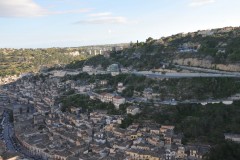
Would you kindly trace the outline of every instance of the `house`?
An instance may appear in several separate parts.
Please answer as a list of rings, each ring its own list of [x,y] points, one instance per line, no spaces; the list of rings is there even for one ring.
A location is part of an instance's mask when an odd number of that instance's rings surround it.
[[[240,134],[224,134],[226,140],[229,140],[240,143]]]
[[[179,146],[175,156],[176,159],[184,159],[187,155],[185,152],[185,148],[183,146]]]
[[[154,98],[152,97],[153,89],[151,88],[145,88],[143,92],[144,99],[145,98],[150,99]]]
[[[166,149],[165,152],[165,160],[173,160],[171,159],[175,158],[176,154],[174,150],[168,149]]]
[[[36,124],[44,124],[45,120],[45,117],[43,115],[39,114],[35,115],[33,117],[33,123]]]
[[[127,114],[135,115],[139,113],[140,113],[140,108],[136,106],[131,106],[127,108]]]
[[[165,144],[169,145],[172,144],[172,136],[170,135],[166,135],[165,137],[164,135]]]
[[[117,90],[117,92],[122,93],[122,92],[126,87],[123,86],[123,83],[118,83]]]
[[[120,109],[119,108],[120,105],[125,103],[126,102],[125,98],[124,98],[120,96],[114,96],[113,99],[113,104],[115,105],[116,109]]]
[[[82,108],[71,107],[71,110],[70,108],[71,113],[76,114],[77,115],[81,112]]]
[[[86,72],[91,75],[92,73],[93,75],[94,70],[93,66],[84,66],[82,69],[83,72]]]
[[[185,43],[179,46],[178,50],[180,53],[189,52],[193,53],[198,51],[200,49],[201,45],[197,43],[191,43],[187,42],[189,43]]]
[[[106,80],[101,80],[100,83],[100,85],[107,85],[108,83],[108,81]]]
[[[91,97],[89,98],[95,100],[97,98],[97,94],[95,94],[92,92],[91,92],[87,94]]]
[[[107,69],[107,72],[110,72],[112,76],[115,76],[119,74],[120,72],[120,68],[118,64],[114,64],[110,65]]]
[[[196,34],[203,36],[204,37],[212,35],[215,33],[213,30],[201,30],[203,31],[198,31],[198,33]]]
[[[64,77],[66,75],[66,71],[53,71],[53,77]]]
[[[176,145],[181,145],[182,144],[182,140],[183,136],[182,134],[177,134],[179,135],[173,135],[172,139],[173,137],[173,143],[178,144]]]
[[[123,141],[115,141],[113,147],[115,149],[125,150],[129,148],[131,146],[131,142]]]
[[[116,95],[109,93],[101,93],[100,96],[100,100],[103,102],[112,102],[113,101],[113,97]]]
[[[130,138],[131,140],[135,140],[142,136],[143,135],[139,132],[134,132],[130,134]]]
[[[151,150],[152,147],[153,146],[145,143],[143,143],[142,142],[131,146],[131,148],[136,149],[145,150],[149,150],[147,151]]]
[[[149,129],[150,134],[158,134],[156,135],[160,134],[159,127],[155,126],[150,126]]]
[[[128,159],[141,160],[160,160],[159,155],[159,154],[153,151],[151,152],[152,151],[148,151],[137,149],[129,149],[125,151],[125,154],[129,156],[130,158]]]
[[[74,51],[65,53],[67,55],[75,56],[79,56],[80,55],[79,51]]]
[[[112,131],[115,136],[121,138],[125,136],[125,132],[127,132],[123,129],[120,128],[116,128]]]
[[[93,66],[84,66],[82,69],[83,72],[92,72],[93,70]]]
[[[162,125],[160,129],[160,133],[164,135],[167,133],[172,133],[172,135],[175,127],[173,126],[166,125]]]
[[[189,152],[190,152],[189,157],[189,158],[193,159],[197,159],[198,160],[203,159],[203,157],[208,151],[209,153],[210,147],[211,146],[207,146],[201,145],[203,146],[197,145],[191,145],[193,146],[188,146]]]
[[[85,86],[76,86],[74,89],[78,91],[80,93],[82,93],[86,91],[87,89],[87,87]]]
[[[161,141],[160,137],[158,136],[151,136],[148,138],[146,138],[146,141],[150,144],[154,146],[161,147],[159,146],[164,146],[164,141]]]

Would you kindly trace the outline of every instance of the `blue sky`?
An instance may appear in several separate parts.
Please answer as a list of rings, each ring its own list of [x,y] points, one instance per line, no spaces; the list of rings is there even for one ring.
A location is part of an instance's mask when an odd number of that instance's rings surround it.
[[[240,4],[240,0],[0,0],[0,47],[28,48],[49,47],[75,47],[84,45],[101,44],[108,44],[135,41],[144,41],[149,37],[158,38],[182,32],[187,32],[229,26],[240,26],[240,12],[239,8]]]

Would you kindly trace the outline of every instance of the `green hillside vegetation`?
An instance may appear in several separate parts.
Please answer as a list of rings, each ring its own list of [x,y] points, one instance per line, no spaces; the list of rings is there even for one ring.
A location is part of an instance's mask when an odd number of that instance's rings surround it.
[[[176,126],[176,130],[183,133],[185,137],[186,142],[197,142],[214,144],[218,144],[224,140],[224,133],[240,133],[240,129],[239,127],[240,121],[239,112],[240,114],[239,102],[232,105],[216,104],[209,104],[205,106],[197,105],[196,104],[182,105],[171,107],[162,108],[162,110],[158,113],[153,113],[153,118],[157,123],[164,124],[173,124]],[[146,114],[142,115],[143,116]]]
[[[179,104],[176,106],[161,105],[157,107],[150,103],[146,104],[140,104],[142,112],[136,116],[127,116],[120,127],[125,128],[133,122],[141,122],[145,120],[151,120],[159,124],[170,125],[175,125],[177,133],[184,133],[184,143],[196,143],[219,144],[224,141],[224,133],[233,133],[240,134],[240,116],[239,118],[240,110],[240,102],[236,100],[232,105],[216,104],[210,104],[203,106],[200,104]],[[159,81],[162,87],[169,88],[178,81],[177,83],[192,83],[191,87],[180,91],[182,94],[191,88],[196,88],[195,83],[206,86],[202,87],[207,89],[200,94],[212,94],[220,97],[225,96],[224,94],[230,94],[235,86],[233,84],[236,79],[225,79],[207,78],[206,80],[200,79],[184,79],[162,82],[164,81]],[[126,113],[126,108],[130,104],[121,105],[119,111],[115,110],[113,104],[109,103],[103,103],[98,100],[91,100],[89,96],[80,95],[71,92],[60,99],[63,104],[62,111],[69,111],[71,107],[81,107],[85,111],[90,111],[98,109],[107,110],[109,114],[122,114]],[[143,77],[133,77],[130,75],[123,75],[118,77],[114,77],[111,81],[109,77],[109,83],[113,84],[121,80],[125,85],[134,83],[137,84],[137,82],[154,84],[154,81],[149,81]],[[190,92],[189,96],[195,93],[199,94],[197,90]],[[91,77],[85,77],[82,75],[84,79],[91,80]],[[106,79],[106,77],[97,77],[100,79]],[[228,90],[226,89],[232,85],[234,86]],[[137,81],[132,82],[133,78]]]
[[[0,49],[0,76],[19,74],[26,72],[32,72],[37,71],[43,67],[43,66],[50,67],[56,65],[63,64],[67,64],[75,60],[81,60],[86,59],[87,55],[82,55],[74,57],[69,55],[64,54],[64,53],[68,53],[69,51],[65,49],[55,48],[51,48],[47,49],[22,49],[10,51],[6,51],[2,49]]]
[[[240,121],[239,112],[240,114],[239,102],[235,102],[235,103],[231,105],[217,104],[209,104],[205,106],[198,104],[189,104],[173,106],[165,106],[163,105],[159,107],[154,107],[150,105],[143,105],[145,106],[140,114],[136,116],[131,116],[127,118],[128,125],[132,123],[136,122],[140,123],[146,120],[151,120],[157,124],[168,125],[174,125],[177,133],[183,133],[184,136],[183,141],[184,144],[189,143],[194,143],[209,144],[213,145],[220,144],[224,142],[224,133],[231,133],[240,134],[240,129],[239,125]]]
[[[240,156],[240,144],[229,141],[224,141],[226,142],[223,142],[213,147],[210,151],[210,153],[206,156],[206,160],[239,160]]]
[[[236,63],[240,61],[240,29],[237,28],[232,31],[228,32],[221,32],[216,29],[214,35],[204,36],[201,35],[196,32],[183,35],[179,34],[168,37],[164,37],[158,40],[155,40],[150,37],[144,42],[131,43],[130,47],[119,52],[112,52],[110,59],[121,64],[125,67],[131,66],[138,70],[147,70],[161,67],[161,62],[167,62],[171,63],[173,59],[182,58],[201,58],[210,60],[214,63],[220,63],[225,64],[232,63]],[[198,52],[183,52],[179,51],[182,45],[190,45],[192,49],[196,50]]]
[[[94,100],[90,99],[90,97],[85,95],[75,94],[71,94],[69,95],[61,98],[61,101],[63,105],[61,109],[63,112],[68,111],[70,111],[71,107],[82,108],[82,111],[84,112],[88,111],[89,112],[99,109],[97,110],[107,110],[108,112],[108,114],[118,114],[118,111],[117,111],[112,103],[104,103],[99,100]]]
[[[101,80],[108,80],[108,85],[116,89],[118,82],[122,82],[126,88],[121,94],[125,97],[133,97],[134,91],[139,92],[142,94],[145,88],[152,88],[153,92],[161,94],[159,98],[163,100],[172,99],[180,100],[199,99],[207,99],[211,98],[216,99],[221,98],[225,98],[240,92],[240,82],[238,78],[189,78],[162,80],[156,80],[147,78],[143,76],[139,76],[131,74],[121,74],[117,76],[113,77],[109,74],[105,75],[93,75],[91,76],[86,73],[82,73],[75,76],[71,76],[65,77],[65,80],[71,79],[74,80],[79,80],[85,83],[92,83],[97,82]]]
[[[86,65],[90,65],[97,66],[102,65],[104,69],[111,63],[118,63],[125,67],[131,67],[137,70],[147,70],[162,67],[162,62],[166,62],[172,64],[172,59],[185,58],[198,58],[210,60],[214,63],[219,64],[223,64],[236,63],[240,62],[240,28],[235,28],[234,30],[227,32],[221,32],[221,29],[214,29],[214,34],[208,36],[204,36],[199,33],[201,32],[196,32],[185,34],[178,34],[167,37],[163,37],[160,39],[154,39],[150,37],[144,42],[137,42],[135,43],[131,42],[129,47],[124,49],[123,51],[112,51],[109,59],[101,55],[96,56],[89,59],[85,62],[75,62],[69,65],[70,68],[79,67]],[[184,46],[190,46],[189,48],[194,51],[179,51]],[[174,66],[170,66],[170,68]]]
[[[130,46],[122,51],[112,51],[109,59],[101,55],[95,56],[90,56],[85,54],[75,57],[63,54],[70,52],[67,48],[32,49],[26,49],[10,50],[0,49],[0,76],[19,74],[25,72],[36,71],[43,66],[47,66],[50,67],[56,64],[68,64],[66,68],[74,69],[83,67],[85,65],[91,65],[95,67],[101,66],[105,70],[109,64],[118,63],[125,67],[130,67],[139,70],[147,70],[161,67],[161,62],[167,62],[171,64],[173,59],[182,58],[201,58],[210,60],[214,63],[221,63],[223,64],[236,63],[240,61],[240,28],[235,28],[234,30],[226,32],[221,32],[221,29],[212,30],[216,33],[208,36],[202,36],[200,33],[196,32],[185,34],[179,34],[160,38],[162,39],[154,39],[150,37],[144,42],[131,43]],[[180,48],[185,45],[190,46],[190,48],[198,52],[179,52]],[[81,49],[74,49],[74,51],[81,51]]]
[[[96,56],[92,56],[85,60],[79,61],[74,61],[70,63],[67,65],[66,66],[67,69],[77,69],[81,68],[86,65],[90,66],[97,67],[101,66],[104,70],[105,69],[110,65],[115,62],[107,58],[102,55],[98,55]]]

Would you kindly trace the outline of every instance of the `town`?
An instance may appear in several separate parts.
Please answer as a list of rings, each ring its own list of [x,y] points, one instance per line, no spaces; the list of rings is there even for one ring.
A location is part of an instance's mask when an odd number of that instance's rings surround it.
[[[0,160],[240,160],[240,17],[240,1],[208,0],[166,0],[144,1],[123,0],[119,1],[101,0],[0,0],[0,143]]]
[[[183,144],[184,133],[176,133],[174,125],[162,125],[150,120],[146,120],[129,124],[125,127],[122,127],[127,115],[131,116],[135,116],[142,112],[143,108],[138,103],[148,102],[153,97],[160,96],[152,94],[152,89],[146,88],[143,93],[142,98],[138,97],[137,104],[135,99],[121,96],[121,94],[126,88],[122,82],[116,83],[116,89],[111,92],[99,91],[96,92],[96,89],[104,90],[108,85],[108,80],[99,80],[87,84],[78,80],[77,81],[65,77],[77,76],[82,74],[93,75],[97,74],[102,75],[107,75],[113,77],[122,74],[117,64],[111,64],[106,71],[96,69],[91,66],[84,66],[81,72],[65,71],[60,70],[45,72],[36,75],[32,74],[26,74],[14,82],[9,79],[11,83],[7,83],[1,87],[1,99],[2,131],[1,150],[5,150],[11,153],[10,156],[24,157],[31,159],[56,159],[60,160],[89,159],[96,159],[157,160],[162,160],[185,159],[198,160],[203,159],[204,155],[210,151],[210,145],[196,143],[188,144]],[[90,108],[79,106],[67,106],[63,112],[64,103],[60,100],[68,96],[69,92],[74,92],[71,96],[82,95],[90,98],[88,100],[98,100],[97,103],[109,106],[108,109]],[[120,106],[128,104],[125,110],[122,114],[109,114],[108,112],[109,108],[118,111],[122,108]],[[239,141],[239,135],[226,134],[226,138]],[[171,100],[171,105],[176,105],[175,100]],[[228,100],[225,104],[232,104]],[[127,69],[122,70],[127,73]]]
[[[186,146],[182,145],[182,140],[183,134],[174,132],[174,126],[157,125],[151,122],[146,122],[142,124],[136,123],[132,124],[125,129],[119,127],[126,115],[108,115],[106,111],[102,110],[95,110],[91,112],[83,112],[81,108],[71,107],[70,112],[61,112],[60,105],[56,105],[55,101],[61,94],[63,90],[68,90],[72,89],[76,90],[78,94],[89,94],[92,99],[97,98],[104,102],[112,102],[117,110],[121,104],[126,102],[125,98],[108,93],[97,94],[89,91],[95,88],[93,84],[83,87],[77,86],[74,81],[61,82],[59,77],[53,74],[44,80],[42,79],[36,80],[34,75],[27,75],[21,79],[13,83],[3,86],[2,90],[5,101],[1,104],[4,106],[13,105],[13,111],[14,127],[10,130],[14,143],[19,144],[12,148],[24,156],[35,157],[40,157],[43,159],[58,159],[62,160],[79,158],[82,159],[116,159],[117,156],[120,159],[152,159],[154,160],[193,157],[199,159],[209,150],[209,146],[202,146],[196,145]],[[142,111],[138,106],[132,105],[126,108],[127,114],[135,115]],[[123,88],[123,84],[119,82],[117,90],[121,92]],[[98,85],[105,85],[108,81],[100,81]],[[5,127],[9,127],[7,124]]]

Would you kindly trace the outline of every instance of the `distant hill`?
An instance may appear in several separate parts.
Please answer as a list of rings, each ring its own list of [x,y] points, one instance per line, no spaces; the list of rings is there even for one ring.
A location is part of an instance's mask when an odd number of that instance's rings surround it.
[[[21,74],[21,73],[38,71],[40,69],[44,67],[55,66],[53,65],[60,64],[67,64],[74,60],[82,60],[84,59],[88,56],[83,54],[75,55],[71,54],[76,52],[68,51],[67,49],[55,48],[50,48],[48,49],[0,49],[0,77],[3,77],[9,75]]]
[[[159,39],[154,39],[150,37],[144,42],[131,43],[131,47],[127,48],[122,51],[112,52],[110,58],[112,61],[116,61],[126,67],[131,66],[136,69],[143,70],[157,68],[161,67],[163,63],[176,64],[201,67],[215,69],[231,71],[240,71],[240,27],[226,27],[224,28],[215,29],[209,30],[200,31],[189,33],[182,33]]]
[[[121,50],[130,44],[110,44],[106,45],[96,45],[79,47],[69,48],[56,48],[40,49],[42,48],[36,49],[16,49],[4,48],[0,49],[0,78],[9,75],[15,75],[27,72],[34,72],[38,71],[43,68],[48,67],[52,67],[65,66],[65,65],[75,61],[82,61],[88,58],[101,54],[105,52],[109,52],[117,50]]]
[[[150,37],[144,42],[140,42],[106,45],[97,45],[69,48],[30,49],[0,49],[0,77],[3,76],[23,73],[28,72],[37,71],[45,66],[50,67],[61,64],[62,65],[68,64],[67,67],[72,69],[76,68],[80,68],[85,65],[90,65],[97,66],[101,64],[105,69],[110,63],[117,63],[125,67],[129,67],[138,70],[145,70],[156,69],[166,65],[166,66],[171,67],[176,64],[180,65],[191,66],[223,70],[240,72],[240,27],[226,27],[216,29],[199,31],[188,33],[181,33],[167,37],[163,37],[159,39],[154,39]]]

